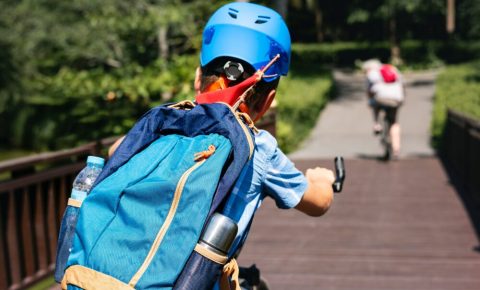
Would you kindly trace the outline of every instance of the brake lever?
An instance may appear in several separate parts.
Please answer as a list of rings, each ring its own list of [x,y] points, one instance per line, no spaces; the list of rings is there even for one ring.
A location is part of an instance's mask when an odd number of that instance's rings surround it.
[[[332,185],[334,193],[340,193],[342,190],[346,174],[345,169],[343,157],[339,156],[336,156],[334,160],[336,176],[336,179]]]

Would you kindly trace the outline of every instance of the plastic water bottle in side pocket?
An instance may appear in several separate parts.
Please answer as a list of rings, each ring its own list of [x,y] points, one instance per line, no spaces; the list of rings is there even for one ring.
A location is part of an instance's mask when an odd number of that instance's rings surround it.
[[[92,186],[102,170],[104,163],[104,159],[96,156],[89,156],[87,159],[87,166],[83,169],[82,169],[73,182],[73,186],[70,198],[62,219],[58,240],[56,262],[54,277],[57,282],[61,282],[64,274],[65,268],[71,249],[79,212],[81,204],[88,194]]]

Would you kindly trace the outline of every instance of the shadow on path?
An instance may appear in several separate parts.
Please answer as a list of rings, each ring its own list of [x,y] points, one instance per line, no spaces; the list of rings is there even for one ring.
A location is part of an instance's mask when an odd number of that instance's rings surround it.
[[[450,184],[454,187],[465,209],[468,213],[471,222],[476,234],[478,242],[478,245],[474,246],[473,249],[475,251],[480,252],[480,203],[474,199],[471,193],[467,190],[465,186],[461,180],[460,176],[454,172],[453,168],[444,157],[439,157],[440,160],[444,168],[449,179]]]

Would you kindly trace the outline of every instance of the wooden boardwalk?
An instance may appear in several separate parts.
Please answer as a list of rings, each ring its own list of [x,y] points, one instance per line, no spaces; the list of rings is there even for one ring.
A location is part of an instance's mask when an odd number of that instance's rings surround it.
[[[257,265],[273,290],[290,289],[363,289],[367,290],[386,289],[432,289],[471,290],[480,289],[480,264],[479,241],[474,228],[460,198],[450,183],[441,163],[435,158],[403,159],[397,162],[385,163],[374,160],[346,160],[347,176],[344,192],[335,196],[334,205],[323,218],[311,218],[295,210],[278,210],[271,200],[266,201],[257,214],[247,243],[238,261],[242,266]],[[322,160],[296,161],[297,166],[302,169],[317,165],[331,167],[333,162]]]

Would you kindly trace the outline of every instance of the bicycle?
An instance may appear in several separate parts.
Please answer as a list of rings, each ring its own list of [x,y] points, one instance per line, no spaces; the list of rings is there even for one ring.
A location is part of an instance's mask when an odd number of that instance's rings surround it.
[[[259,269],[258,269],[254,263],[251,267],[239,267],[240,273],[239,272],[240,284],[241,290],[269,290],[268,282],[262,277]],[[332,186],[334,192],[339,193],[343,190],[343,185],[346,175],[343,157],[337,157],[334,159],[336,178]]]

